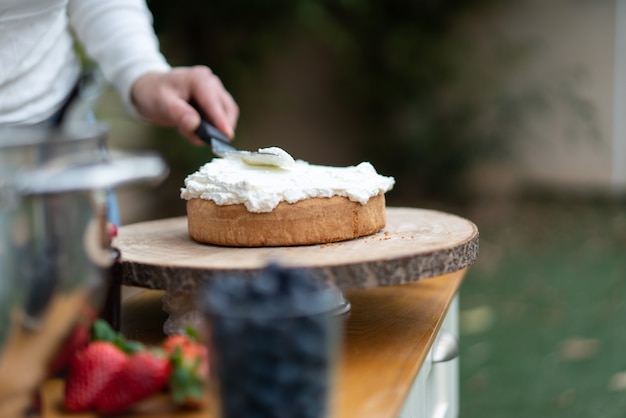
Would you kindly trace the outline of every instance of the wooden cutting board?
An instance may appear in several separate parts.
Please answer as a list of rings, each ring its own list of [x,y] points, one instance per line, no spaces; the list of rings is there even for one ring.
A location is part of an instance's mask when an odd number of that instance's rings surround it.
[[[285,247],[241,248],[223,247],[197,243],[188,237],[186,217],[171,218],[123,226],[113,244],[121,251],[122,283],[133,286],[189,292],[197,288],[199,284],[227,272],[235,271],[242,274],[254,274],[270,261],[277,261],[288,266],[306,267],[327,281],[344,290],[403,284],[460,270],[472,264],[478,258],[478,230],[475,224],[462,217],[434,210],[390,207],[386,209],[387,225],[383,230],[373,235],[342,242],[320,245]]]

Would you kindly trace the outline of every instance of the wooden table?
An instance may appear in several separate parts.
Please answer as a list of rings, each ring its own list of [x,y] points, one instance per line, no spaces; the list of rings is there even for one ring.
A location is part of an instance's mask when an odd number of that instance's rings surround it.
[[[405,285],[351,290],[345,293],[353,305],[346,323],[342,361],[338,376],[335,407],[333,416],[337,418],[391,418],[397,416],[441,326],[444,317],[462,282],[465,270]],[[123,311],[122,328],[128,336],[150,342],[158,342],[163,336],[159,327],[154,327],[155,318],[163,318],[159,300],[160,293],[155,291],[129,299]],[[208,408],[199,412],[175,412],[163,398],[157,397],[142,405],[132,413],[122,416],[129,418],[143,417],[158,418],[216,418]],[[62,398],[62,384],[59,380],[46,383],[43,393],[44,418],[95,418],[92,414],[71,415],[62,413],[59,406]]]
[[[478,257],[478,230],[472,222],[454,215],[430,210],[407,208],[388,208],[386,229],[376,234],[340,243],[310,246],[269,248],[229,248],[198,244],[188,238],[185,217],[140,223],[122,227],[114,244],[121,250],[122,284],[158,290],[146,309],[122,310],[121,324],[125,334],[142,339],[156,341],[163,337],[163,330],[154,326],[155,318],[164,318],[161,309],[161,296],[188,295],[198,291],[204,282],[227,272],[253,275],[266,265],[269,260],[278,260],[285,265],[305,267],[342,290],[352,306],[346,325],[343,360],[338,375],[336,402],[333,409],[335,418],[394,418],[400,412],[420,370],[423,366],[448,310],[456,295],[466,270]],[[144,415],[151,417],[212,417],[210,411],[189,415],[175,414],[157,400],[128,416]],[[54,411],[60,397],[60,382],[49,382],[44,399],[49,411]],[[137,315],[148,310],[147,323],[139,322]],[[57,413],[49,412],[50,417],[61,416]]]

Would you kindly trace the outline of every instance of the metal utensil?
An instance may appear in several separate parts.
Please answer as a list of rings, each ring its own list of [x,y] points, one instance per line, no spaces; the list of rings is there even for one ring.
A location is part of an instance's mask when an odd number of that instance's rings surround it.
[[[211,145],[212,151],[215,155],[224,158],[236,158],[251,166],[258,166],[287,169],[295,165],[294,159],[284,151],[276,147],[260,149],[257,151],[244,151],[235,149],[230,143],[229,138],[222,132],[203,118],[199,126],[194,133],[205,142]]]
[[[210,145],[214,154],[220,157],[237,156],[244,158],[247,163],[252,164],[257,160],[256,157],[260,157],[259,165],[268,165],[268,162],[261,162],[267,158],[275,158],[279,155],[270,152],[248,151],[238,150],[230,144],[230,138],[223,132],[206,120],[204,114],[195,101],[189,102],[199,114],[201,118],[201,122],[199,126],[194,132],[201,140]]]
[[[85,310],[98,312],[103,304],[111,268],[119,254],[112,246],[106,231],[107,208],[106,190],[137,182],[160,182],[168,172],[163,159],[155,155],[104,155],[98,151],[106,136],[106,128],[101,125],[77,124],[69,131],[58,126],[0,127],[0,417],[21,417],[32,408],[36,390],[47,375],[53,358]]]
[[[221,131],[202,118],[199,127],[194,132],[201,140],[210,145],[213,153],[220,157],[225,157],[226,155],[240,152],[230,144],[230,139]]]

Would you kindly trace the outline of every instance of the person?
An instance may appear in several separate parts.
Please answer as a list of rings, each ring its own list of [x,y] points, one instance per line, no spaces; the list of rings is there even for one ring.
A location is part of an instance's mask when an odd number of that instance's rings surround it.
[[[0,0],[0,125],[24,125],[44,123],[54,119],[71,93],[81,73],[81,60],[75,46],[75,39],[81,44],[87,56],[97,64],[106,79],[115,87],[129,113],[143,120],[157,125],[177,128],[181,135],[198,145],[202,142],[192,133],[200,122],[200,116],[189,103],[193,99],[209,120],[232,139],[239,114],[239,108],[218,77],[207,66],[171,67],[162,54],[152,24],[152,15],[144,0]]]
[[[233,139],[240,108],[218,78],[207,66],[180,67],[172,68],[162,54],[152,24],[152,15],[144,0],[0,0],[0,125],[20,125],[51,124],[58,120],[63,108],[81,76],[82,67],[75,40],[79,42],[88,57],[95,62],[104,76],[116,89],[130,114],[142,120],[158,125],[176,127],[181,135],[198,145],[204,143],[192,133],[200,125],[200,115],[189,103],[193,100],[207,119]],[[115,192],[110,191],[108,201],[108,220],[115,225],[122,224]]]

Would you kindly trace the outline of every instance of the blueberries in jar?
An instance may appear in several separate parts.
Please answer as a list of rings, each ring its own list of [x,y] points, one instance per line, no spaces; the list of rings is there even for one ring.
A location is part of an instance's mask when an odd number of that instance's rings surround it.
[[[331,346],[336,340],[332,333],[336,330],[331,321],[338,320],[331,314],[336,303],[335,290],[305,269],[286,268],[276,264],[270,264],[255,277],[232,274],[211,282],[207,286],[201,303],[211,322],[213,348],[215,355],[215,364],[219,379],[222,416],[226,418],[246,416],[277,417],[322,418],[326,413],[332,368]]]

